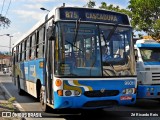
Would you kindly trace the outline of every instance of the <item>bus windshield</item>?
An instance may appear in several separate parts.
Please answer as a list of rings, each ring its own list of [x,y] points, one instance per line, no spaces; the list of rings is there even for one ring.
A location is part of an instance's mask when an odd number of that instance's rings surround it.
[[[160,56],[159,58],[160,54],[160,48],[140,48],[140,53],[141,51],[142,58],[144,62],[160,62]]]
[[[76,23],[63,22],[59,22],[57,25],[57,33],[58,39],[56,40],[55,49],[55,75],[68,76],[119,76],[124,75],[126,76],[131,75],[130,69],[132,69],[129,64],[130,64],[127,56],[131,56],[129,50],[127,53],[126,48],[126,46],[130,46],[131,32],[131,28],[117,27],[109,25],[90,24],[88,23],[78,23],[78,29]]]
[[[128,76],[133,75],[133,72],[135,68],[133,66],[134,62],[133,61],[134,59],[130,48],[131,46],[131,28],[114,26],[114,28],[108,26],[102,25],[99,26],[100,31],[101,41],[102,59],[102,64],[103,76]],[[110,37],[107,36],[110,35]]]

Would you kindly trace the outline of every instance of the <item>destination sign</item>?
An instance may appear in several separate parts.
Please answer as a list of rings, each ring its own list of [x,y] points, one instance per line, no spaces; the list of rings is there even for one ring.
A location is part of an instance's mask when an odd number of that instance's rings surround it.
[[[114,12],[110,11],[94,9],[82,8],[74,8],[68,7],[70,8],[66,7],[68,8],[58,8],[56,11],[56,16],[60,17],[56,19],[63,20],[76,20],[81,19],[81,21],[86,21],[103,22],[111,23],[122,24],[129,25],[129,23],[127,15]]]

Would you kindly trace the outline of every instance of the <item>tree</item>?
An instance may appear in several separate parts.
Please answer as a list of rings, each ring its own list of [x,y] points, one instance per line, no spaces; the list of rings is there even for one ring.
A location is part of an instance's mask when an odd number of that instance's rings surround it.
[[[5,27],[3,28],[8,27],[9,27],[9,26],[11,22],[9,19],[4,16],[3,17],[0,13],[0,27]]]
[[[102,2],[101,1],[101,6],[98,8],[103,9],[104,9],[118,12],[126,14],[127,14],[131,19],[132,15],[131,11],[126,9],[122,9],[118,6],[113,6],[112,4],[108,5],[106,4],[108,3]]]
[[[129,5],[128,7],[132,13],[132,26],[138,31],[143,31],[147,33],[147,34],[152,36],[155,39],[160,39],[160,0],[131,0],[129,1]]]
[[[86,6],[89,8],[94,8],[95,5],[96,7],[95,1],[89,0],[89,1]]]
[[[129,16],[130,20],[132,17],[132,12],[128,9],[122,9],[118,6],[113,6],[112,4],[108,5],[107,4],[106,2],[101,2],[101,6],[98,8],[103,9],[104,9],[118,12],[123,13]],[[135,36],[134,34],[133,36]]]

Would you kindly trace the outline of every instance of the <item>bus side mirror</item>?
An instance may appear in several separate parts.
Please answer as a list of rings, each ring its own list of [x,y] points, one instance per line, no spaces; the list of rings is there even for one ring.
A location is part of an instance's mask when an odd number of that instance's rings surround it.
[[[53,25],[54,26],[49,26],[47,30],[47,36],[50,41],[55,40],[56,39],[55,34],[55,26]]]

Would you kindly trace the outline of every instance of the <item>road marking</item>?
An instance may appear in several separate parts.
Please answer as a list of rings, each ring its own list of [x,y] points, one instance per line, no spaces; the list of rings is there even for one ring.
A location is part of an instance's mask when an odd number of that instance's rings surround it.
[[[19,103],[15,100],[13,104],[14,105],[21,111],[25,112],[25,111]],[[5,92],[6,93],[7,93],[10,98],[13,97],[5,87],[0,81],[0,85]]]

